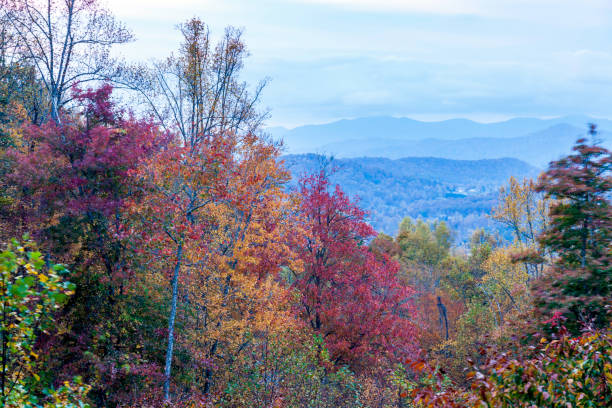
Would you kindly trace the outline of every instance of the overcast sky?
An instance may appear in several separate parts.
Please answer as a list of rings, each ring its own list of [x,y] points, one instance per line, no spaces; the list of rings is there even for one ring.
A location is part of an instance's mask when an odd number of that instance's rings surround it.
[[[105,0],[110,9],[134,31],[137,41],[122,48],[121,53],[131,59],[163,58],[176,48],[181,40],[174,26],[193,16],[201,17],[217,35],[228,25],[243,27],[250,55],[243,77],[252,84],[267,76],[271,81],[263,96],[263,105],[272,109],[271,125],[294,126],[309,123],[320,123],[342,118],[381,115],[404,116],[428,120],[463,117],[487,122],[517,116],[549,117],[570,114],[584,114],[612,118],[612,0],[171,0]]]

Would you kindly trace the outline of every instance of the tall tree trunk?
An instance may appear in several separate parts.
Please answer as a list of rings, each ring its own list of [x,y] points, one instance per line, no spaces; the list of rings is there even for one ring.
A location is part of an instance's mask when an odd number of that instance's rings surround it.
[[[165,401],[169,401],[169,391],[171,371],[171,366],[173,353],[175,320],[177,304],[178,290],[178,280],[182,259],[182,242],[179,242],[177,250],[177,258],[172,279],[172,296],[171,307],[168,325],[168,340],[165,364],[164,396]]]

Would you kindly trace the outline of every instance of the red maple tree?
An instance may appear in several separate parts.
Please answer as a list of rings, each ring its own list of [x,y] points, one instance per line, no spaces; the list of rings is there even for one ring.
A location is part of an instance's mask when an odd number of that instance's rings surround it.
[[[367,246],[367,241],[375,236],[375,231],[365,221],[365,213],[343,193],[337,185],[333,190],[325,173],[321,172],[301,180],[302,212],[308,233],[305,244],[300,250],[300,257],[304,265],[304,270],[297,278],[294,285],[302,293],[301,314],[312,329],[323,337],[330,353],[331,360],[337,363],[346,364],[358,371],[367,368],[375,362],[393,361],[414,351],[414,326],[410,319],[413,314],[411,307],[412,288],[400,284],[397,275],[400,265],[383,254],[374,254]]]

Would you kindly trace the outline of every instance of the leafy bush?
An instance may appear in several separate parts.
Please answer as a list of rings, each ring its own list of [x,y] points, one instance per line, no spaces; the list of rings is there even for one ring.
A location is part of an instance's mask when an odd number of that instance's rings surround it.
[[[441,370],[433,369],[424,361],[413,363],[412,367],[418,372],[423,372],[430,382],[412,391],[411,397],[423,407],[485,407],[508,408],[524,407],[535,408],[583,408],[612,406],[612,332],[593,331],[586,333],[579,337],[571,337],[566,330],[562,328],[560,337],[549,341],[543,337],[538,345],[529,347],[525,356],[511,355],[507,353],[493,353],[484,364],[468,375],[472,379],[471,390],[463,390],[443,382],[444,375]]]
[[[87,407],[83,399],[89,388],[81,382],[80,378],[75,378],[73,383],[66,382],[59,389],[45,388],[39,397],[34,391],[40,386],[40,377],[36,371],[36,361],[38,357],[34,346],[38,335],[53,325],[53,313],[74,293],[75,285],[61,277],[68,273],[62,265],[54,265],[44,260],[40,252],[28,249],[34,248],[34,244],[26,239],[22,245],[14,239],[4,251],[0,253],[0,320],[1,326],[0,381],[0,396],[3,407],[11,408],[24,407]]]
[[[488,377],[477,371],[473,375],[477,380],[472,387],[481,396],[483,406],[496,407],[586,407],[599,407],[612,406],[612,332],[589,332],[578,338],[571,337],[565,332],[560,338],[550,341],[542,338],[540,346],[536,347],[535,357],[527,359],[512,358],[504,353],[489,360],[487,368],[491,372]]]

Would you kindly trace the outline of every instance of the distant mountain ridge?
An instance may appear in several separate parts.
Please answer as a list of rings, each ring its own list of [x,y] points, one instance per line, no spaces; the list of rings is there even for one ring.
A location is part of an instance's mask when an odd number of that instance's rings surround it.
[[[274,138],[283,139],[288,153],[292,154],[307,153],[331,154],[340,158],[359,157],[383,157],[395,159],[408,156],[413,157],[439,157],[453,159],[490,159],[510,157],[519,159],[540,167],[568,152],[576,139],[585,134],[587,123],[596,122],[603,131],[601,135],[606,146],[611,146],[608,129],[612,130],[612,120],[596,119],[585,116],[567,116],[553,119],[517,118],[495,123],[480,123],[464,119],[455,119],[436,122],[424,122],[406,118],[376,117],[342,120],[328,124],[300,126],[294,129],[272,128],[268,129]]]
[[[447,221],[458,232],[458,241],[465,241],[473,229],[485,226],[495,228],[491,220],[487,217],[496,200],[498,187],[508,182],[509,176],[535,178],[539,174],[540,170],[524,162],[513,158],[488,160],[454,160],[438,158],[415,158],[411,157],[394,160],[385,158],[348,158],[334,159],[329,165],[337,170],[332,173],[331,180],[333,184],[338,184],[353,198],[359,200],[360,206],[369,212],[369,222],[379,231],[394,235],[401,220],[404,216],[419,217],[430,220],[438,219]],[[288,155],[281,158],[292,174],[294,186],[301,176],[317,171],[325,160],[322,156],[313,154]]]
[[[546,167],[549,162],[569,153],[572,146],[578,138],[584,135],[584,131],[573,126],[565,124],[558,124],[544,130],[523,136],[511,138],[473,138],[454,140],[427,139],[414,141],[408,140],[355,140],[334,143],[323,146],[321,150],[337,157],[349,157],[372,156],[376,157],[399,158],[408,154],[418,157],[436,157],[461,160],[473,160],[507,158],[515,158],[529,163],[540,168]],[[610,148],[610,140],[606,139],[604,145]],[[601,135],[607,136],[608,132]]]

